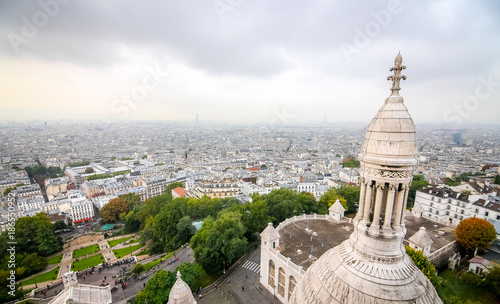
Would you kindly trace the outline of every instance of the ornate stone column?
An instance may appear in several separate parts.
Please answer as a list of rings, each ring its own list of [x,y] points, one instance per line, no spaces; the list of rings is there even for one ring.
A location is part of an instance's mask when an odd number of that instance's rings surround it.
[[[364,210],[363,221],[365,221],[367,223],[371,222],[370,221],[370,214],[372,195],[373,185],[372,187],[372,182],[370,179],[369,181],[366,186],[367,186],[364,205]]]
[[[403,204],[404,197],[405,193],[405,189],[409,186],[403,184],[401,190],[397,192],[396,197],[396,203],[395,212],[394,223],[393,223],[395,227],[399,227],[401,223],[402,218]]]
[[[391,221],[394,205],[396,201],[396,197],[395,195],[398,185],[393,184],[389,184],[389,192],[387,197],[385,213],[383,229],[391,229]]]
[[[375,227],[379,228],[380,226],[380,219],[382,203],[383,194],[385,186],[385,184],[383,183],[376,183],[376,197],[375,204],[373,221],[371,227]]]
[[[367,185],[366,186],[365,180],[364,178],[360,178],[360,196],[358,210],[356,217],[358,220],[362,219],[364,211],[365,201],[365,197]]]

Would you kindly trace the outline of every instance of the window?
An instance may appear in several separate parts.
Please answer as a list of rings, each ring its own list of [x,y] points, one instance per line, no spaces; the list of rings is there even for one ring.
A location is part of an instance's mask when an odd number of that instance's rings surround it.
[[[464,210],[460,210],[462,211],[459,213],[464,214]]]
[[[439,211],[437,209],[435,213],[437,214],[435,215],[439,215]]]
[[[432,201],[430,204],[431,208],[433,205]]]
[[[476,208],[475,211],[475,213],[478,213],[479,211],[480,210]]]
[[[431,200],[434,201],[434,197],[431,197]]]
[[[432,213],[433,211],[433,209],[431,208],[429,208],[429,212]]]
[[[293,276],[290,276],[289,279],[289,288],[288,295],[288,299],[289,301],[294,290],[297,283],[296,280]]]
[[[489,212],[485,212],[485,214],[483,215],[488,216],[489,214]]]
[[[275,263],[271,260],[269,260],[269,268],[268,283],[270,286],[274,288],[275,286]]]
[[[450,206],[448,204],[447,209],[448,210],[450,210]]]
[[[284,269],[280,267],[279,269],[278,286],[278,294],[282,296],[284,299],[285,287],[285,273]]]
[[[459,217],[458,216],[457,214],[454,214],[454,217],[455,219]]]
[[[497,215],[496,218],[498,220],[500,220],[500,215]]]
[[[444,214],[449,215],[449,211],[445,211],[447,212]]]
[[[463,220],[463,216],[460,216],[460,220]]]

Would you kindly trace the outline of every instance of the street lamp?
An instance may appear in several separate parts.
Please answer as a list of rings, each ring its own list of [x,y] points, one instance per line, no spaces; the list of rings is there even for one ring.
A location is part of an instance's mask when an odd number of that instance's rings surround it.
[[[35,275],[33,275],[33,277],[35,284],[35,288],[39,288],[37,286],[36,279]]]

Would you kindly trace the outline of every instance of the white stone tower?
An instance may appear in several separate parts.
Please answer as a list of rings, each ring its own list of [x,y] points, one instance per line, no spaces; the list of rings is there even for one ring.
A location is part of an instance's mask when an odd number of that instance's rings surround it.
[[[177,273],[177,279],[169,294],[169,300],[167,304],[195,304],[197,303],[188,285],[181,279],[181,275],[179,271]]]
[[[442,303],[431,283],[415,265],[406,253],[402,242],[406,233],[404,218],[409,187],[412,180],[413,170],[416,164],[416,132],[414,124],[399,94],[399,84],[401,79],[407,79],[400,72],[407,67],[402,65],[402,56],[398,54],[395,61],[395,66],[389,69],[395,73],[387,78],[392,81],[391,93],[368,127],[359,157],[361,164],[361,188],[358,212],[354,220],[354,231],[348,240],[328,251],[307,270],[303,278],[296,288],[290,302],[298,304],[313,303],[427,303],[431,304]]]

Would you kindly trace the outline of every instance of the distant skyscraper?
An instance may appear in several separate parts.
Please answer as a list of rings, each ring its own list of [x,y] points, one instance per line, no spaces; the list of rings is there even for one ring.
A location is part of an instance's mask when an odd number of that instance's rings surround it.
[[[199,123],[199,115],[197,112],[196,117],[196,123]]]

